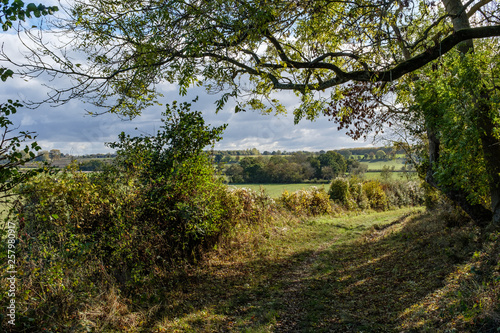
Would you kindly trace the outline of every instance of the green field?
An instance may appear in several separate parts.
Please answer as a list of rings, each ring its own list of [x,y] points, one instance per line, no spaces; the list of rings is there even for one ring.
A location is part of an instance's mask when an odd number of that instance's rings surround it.
[[[328,190],[328,184],[320,184],[302,183],[297,184],[239,184],[229,185],[230,187],[247,188],[256,191],[261,191],[261,187],[270,197],[274,198],[278,198],[282,193],[285,189],[289,192],[293,192],[304,189],[307,189],[314,186]]]
[[[421,209],[407,208],[400,210],[337,218],[325,217],[312,218],[297,224],[280,225],[266,231],[266,237],[259,238],[258,247],[251,241],[245,247],[240,244],[237,251],[221,251],[212,255],[208,263],[203,263],[180,283],[167,291],[166,299],[174,305],[158,310],[157,321],[151,325],[150,331],[169,332],[315,332],[483,332],[482,327],[494,327],[487,332],[497,331],[495,325],[485,326],[483,318],[497,316],[498,299],[494,285],[481,285],[483,279],[470,268],[479,259],[471,259],[471,254],[480,249],[467,227],[445,228],[446,223]],[[443,250],[442,244],[454,244],[453,249]],[[482,306],[483,302],[491,302],[491,307]],[[460,238],[465,245],[455,245]]]
[[[393,166],[396,172],[397,171],[401,170],[401,167],[404,166],[404,159],[395,159],[393,160],[385,160],[379,161],[381,160],[373,161],[362,161],[361,163],[366,165],[368,166],[368,170],[383,170],[381,169],[385,166],[392,168]]]
[[[362,177],[362,179],[367,180],[382,180],[381,173],[382,172],[374,171],[367,171]],[[390,177],[389,180],[407,180],[407,176],[402,172],[392,172]],[[409,180],[414,180],[418,179],[416,172],[411,172],[409,176]]]
[[[307,189],[313,186],[320,188],[324,188],[327,192],[329,188],[329,184],[299,183],[297,184],[234,184],[228,185],[229,187],[248,188],[255,191],[260,191],[262,188],[271,198],[278,198],[282,193],[285,189],[289,192],[293,192],[304,189]],[[365,180],[382,180],[381,172],[366,172],[361,178]],[[406,180],[405,174],[401,172],[393,172],[388,180]],[[410,179],[411,180],[415,180],[418,178],[416,173],[412,173]]]

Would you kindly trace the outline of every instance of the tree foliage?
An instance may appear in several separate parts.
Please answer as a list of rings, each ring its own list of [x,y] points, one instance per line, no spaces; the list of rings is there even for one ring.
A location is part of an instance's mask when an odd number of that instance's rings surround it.
[[[499,100],[498,83],[500,63],[499,53],[492,46],[499,43],[476,43],[475,51],[464,56],[455,51],[444,57],[440,62],[427,67],[419,73],[420,80],[409,82],[407,88],[412,91],[412,98],[407,101],[411,113],[403,117],[410,132],[416,137],[426,137],[429,127],[433,129],[434,140],[439,143],[437,157],[433,162],[428,152],[428,144],[419,147],[420,162],[419,169],[422,174],[430,173],[427,177],[430,182],[445,191],[458,191],[463,193],[469,203],[487,207],[491,206],[490,185],[492,180],[484,149],[486,144],[482,139],[487,133],[483,122],[485,117],[490,120],[493,127],[490,134],[493,139],[499,140]],[[499,164],[498,158],[493,157],[494,164]],[[406,93],[402,92],[399,97],[403,99]]]
[[[231,183],[300,183],[309,180],[330,180],[340,175],[344,175],[346,171],[346,162],[342,155],[332,151],[330,151],[315,157],[313,154],[297,153],[286,157],[278,155],[272,157],[268,159],[259,156],[255,158],[249,157],[244,158],[237,164],[233,164],[228,167],[225,173],[230,179]]]
[[[181,95],[191,86],[203,85],[211,92],[224,92],[216,104],[220,110],[231,97],[237,101],[236,112],[250,108],[268,112],[284,112],[284,106],[271,93],[277,90],[293,90],[301,99],[301,104],[294,111],[297,120],[304,117],[313,118],[331,106],[342,105],[336,114],[342,117],[351,115],[353,106],[360,107],[368,103],[358,103],[366,90],[380,97],[391,87],[391,83],[445,54],[458,44],[472,38],[485,38],[500,35],[497,3],[469,1],[461,11],[477,18],[475,26],[454,31],[450,25],[453,16],[443,10],[437,1],[412,0],[301,1],[253,0],[180,1],[176,0],[145,2],[133,1],[76,1],[67,10],[71,18],[54,22],[54,27],[72,36],[68,47],[86,52],[90,63],[75,64],[61,52],[49,49],[39,37],[33,34],[32,39],[39,42],[38,54],[52,55],[51,61],[57,65],[47,66],[47,57],[32,57],[24,74],[35,75],[45,70],[55,75],[66,73],[75,79],[75,87],[56,89],[51,99],[59,101],[75,97],[86,97],[110,111],[133,116],[152,103],[160,92],[155,88],[163,81],[178,83]],[[369,106],[364,113],[373,112]]]
[[[39,169],[31,169],[27,171],[22,171],[18,168],[24,165],[29,161],[35,158],[35,152],[41,149],[35,141],[29,145],[24,142],[35,138],[32,132],[22,131],[16,134],[12,133],[16,130],[12,128],[13,122],[7,117],[16,112],[16,108],[22,105],[9,99],[6,103],[0,105],[0,197],[0,201],[4,201],[14,194],[11,190],[39,172]]]
[[[30,3],[25,6],[23,1],[19,0],[15,0],[11,2],[7,0],[3,0],[0,4],[0,23],[2,26],[3,31],[6,31],[13,27],[13,23],[19,20],[24,21],[28,18],[34,17],[39,18],[46,15],[51,15],[58,10],[58,6],[46,6],[42,4],[37,5],[33,3]]]

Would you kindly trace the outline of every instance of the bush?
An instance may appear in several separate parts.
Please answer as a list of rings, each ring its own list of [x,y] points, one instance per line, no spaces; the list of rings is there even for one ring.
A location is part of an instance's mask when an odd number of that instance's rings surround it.
[[[99,296],[109,285],[117,285],[125,292],[146,296],[141,290],[162,281],[162,277],[180,264],[197,260],[207,249],[211,249],[237,222],[245,202],[230,193],[215,172],[209,158],[202,150],[206,145],[220,138],[221,128],[210,129],[205,126],[200,113],[190,112],[188,103],[179,107],[174,103],[173,108],[167,107],[165,126],[156,136],[132,138],[121,133],[119,143],[112,144],[118,151],[117,164],[101,173],[87,174],[78,172],[76,164],[56,174],[45,174],[33,179],[21,188],[16,216],[19,221],[19,254],[18,262],[19,294],[23,298],[20,321],[32,328],[54,330],[84,305],[86,299]],[[266,199],[257,197],[253,215],[257,217],[267,204]],[[3,306],[8,300],[0,298]]]
[[[125,184],[112,178],[100,177],[96,178],[77,171],[77,165],[72,166],[56,174],[43,174],[26,183],[19,191],[21,199],[10,217],[19,221],[18,230],[19,243],[16,249],[17,261],[18,294],[23,300],[19,305],[19,325],[57,331],[68,318],[78,312],[88,299],[99,294],[99,288],[106,282],[111,282],[107,276],[116,275],[118,271],[116,261],[127,261],[117,250],[123,240],[123,234],[132,233],[129,228],[116,233],[117,225],[129,227],[133,224],[135,211],[141,201],[135,184]],[[104,267],[108,267],[106,275]]]
[[[330,186],[329,192],[328,192],[330,199],[339,204],[346,205],[347,205],[350,198],[351,198],[349,188],[349,181],[346,179],[342,178],[338,178],[333,180]]]
[[[231,219],[249,225],[265,223],[273,214],[277,209],[275,201],[262,191],[260,193],[247,188],[228,188],[229,198],[227,203],[225,204],[230,214],[232,214]]]
[[[381,184],[386,194],[389,208],[396,208],[406,206],[415,206],[420,205],[424,203],[424,192],[422,187],[419,182],[413,181],[406,182],[396,181],[388,182]]]
[[[350,200],[352,208],[358,207],[362,210],[370,208],[369,200],[363,188],[363,183],[360,179],[356,177],[352,177],[349,181],[349,192],[351,196]]]
[[[319,189],[315,187],[312,187],[308,190],[301,190],[290,193],[285,190],[280,197],[280,201],[286,209],[297,215],[306,215],[313,216],[325,214],[330,214],[333,212],[329,197],[329,196],[324,189]]]
[[[367,197],[371,208],[378,210],[386,210],[388,207],[387,197],[379,181],[367,181],[362,186],[363,190]]]

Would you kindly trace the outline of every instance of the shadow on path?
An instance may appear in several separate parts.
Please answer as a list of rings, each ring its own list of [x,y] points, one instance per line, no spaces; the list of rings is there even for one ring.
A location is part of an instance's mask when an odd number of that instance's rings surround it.
[[[456,265],[467,260],[479,245],[472,241],[470,228],[447,229],[430,216],[423,214],[386,222],[386,227],[373,228],[354,241],[339,241],[335,236],[314,250],[303,251],[279,260],[269,260],[264,257],[244,262],[225,263],[189,274],[167,296],[167,302],[157,310],[157,315],[149,327],[166,327],[166,331],[191,332],[399,332],[404,311],[444,285],[445,277],[455,269]]]

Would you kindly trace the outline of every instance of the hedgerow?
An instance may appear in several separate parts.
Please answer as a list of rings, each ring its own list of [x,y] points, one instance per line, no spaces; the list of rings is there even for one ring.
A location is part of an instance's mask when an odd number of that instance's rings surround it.
[[[420,184],[415,181],[405,182],[391,181],[393,182],[363,181],[356,177],[351,178],[338,178],[333,180],[329,189],[329,195],[332,200],[349,210],[356,209],[368,209],[383,210],[396,208],[406,206],[416,206],[424,203],[424,190]]]

